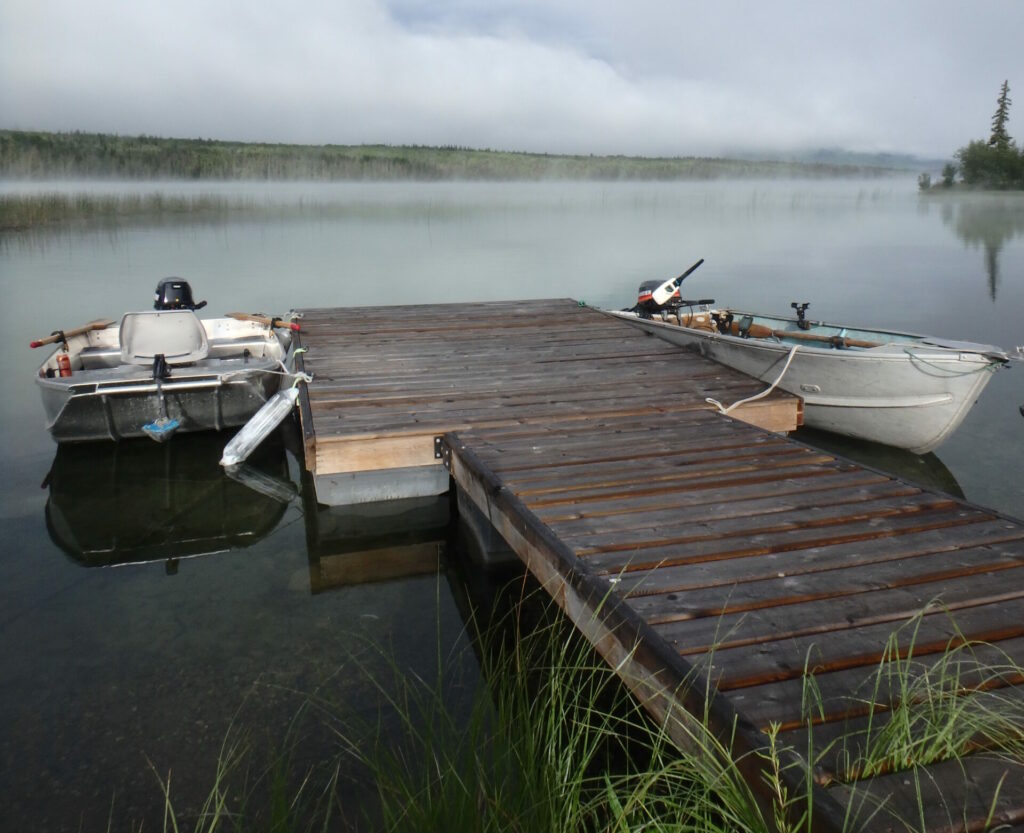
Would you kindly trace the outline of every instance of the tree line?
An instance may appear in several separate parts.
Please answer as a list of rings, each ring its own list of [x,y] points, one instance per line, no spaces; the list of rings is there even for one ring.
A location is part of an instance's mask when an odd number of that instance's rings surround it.
[[[1008,132],[1009,110],[1012,101],[1009,96],[1009,83],[1006,79],[1001,87],[996,110],[992,118],[990,137],[986,140],[974,140],[958,150],[955,155],[956,162],[946,163],[942,173],[942,187],[953,187],[958,174],[964,185],[978,188],[993,189],[1024,189],[1024,148],[1020,148]],[[918,181],[923,190],[932,187],[930,175],[922,174]]]
[[[645,157],[537,154],[449,147],[370,145],[290,145],[72,132],[0,131],[0,177],[11,179],[107,178],[114,179],[275,180],[492,180],[501,181],[555,179],[628,180],[683,180],[729,178],[823,178],[884,175],[892,172],[876,166],[688,157]]]

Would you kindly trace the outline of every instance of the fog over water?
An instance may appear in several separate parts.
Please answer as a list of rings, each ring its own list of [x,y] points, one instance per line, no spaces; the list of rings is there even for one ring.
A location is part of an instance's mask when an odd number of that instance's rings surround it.
[[[13,0],[0,13],[0,127],[302,143],[452,145],[538,152],[694,155],[764,152],[777,156],[817,148],[901,152],[945,159],[972,138],[986,138],[1000,83],[1024,84],[1024,58],[1018,42],[1024,27],[1024,6],[1015,0],[991,0],[970,4],[947,0],[865,1],[854,5],[805,2],[687,4],[661,0],[620,3],[594,2],[367,0],[296,5],[277,0],[184,0],[169,6],[109,0]]]

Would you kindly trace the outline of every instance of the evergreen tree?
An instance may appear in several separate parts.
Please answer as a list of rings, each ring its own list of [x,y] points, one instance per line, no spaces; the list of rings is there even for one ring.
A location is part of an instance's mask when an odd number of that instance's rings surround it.
[[[963,182],[971,187],[1006,189],[1024,189],[1024,148],[1019,149],[1007,130],[1010,103],[1008,79],[1002,84],[996,111],[992,119],[992,132],[989,141],[976,140],[959,149],[955,155]]]
[[[1012,141],[1006,129],[1006,124],[1009,117],[1009,106],[1012,102],[1008,95],[1009,91],[1008,80],[1004,80],[998,102],[997,109],[992,119],[992,130],[989,145],[1001,151],[1009,150]]]

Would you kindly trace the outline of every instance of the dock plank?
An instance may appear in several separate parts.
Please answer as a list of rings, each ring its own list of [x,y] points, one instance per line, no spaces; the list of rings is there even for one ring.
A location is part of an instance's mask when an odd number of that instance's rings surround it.
[[[862,716],[874,711],[878,705],[888,707],[901,700],[904,686],[926,675],[940,675],[966,689],[1008,685],[1021,686],[1019,669],[1024,666],[1024,638],[1010,638],[998,642],[966,643],[951,652],[939,652],[846,668],[834,671],[820,671],[807,678],[802,676],[734,690],[730,696],[748,718],[765,730],[774,722],[784,731],[793,731],[810,721],[816,726]]]

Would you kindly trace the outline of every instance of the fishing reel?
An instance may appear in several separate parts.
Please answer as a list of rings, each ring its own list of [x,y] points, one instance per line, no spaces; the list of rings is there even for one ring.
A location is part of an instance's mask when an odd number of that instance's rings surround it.
[[[729,312],[712,312],[711,317],[715,327],[720,334],[725,335],[731,334],[731,330],[734,317],[733,313]]]
[[[796,312],[797,316],[797,324],[800,330],[809,330],[811,326],[810,322],[806,321],[805,317],[807,308],[810,306],[809,302],[800,303],[792,301],[791,306]]]

